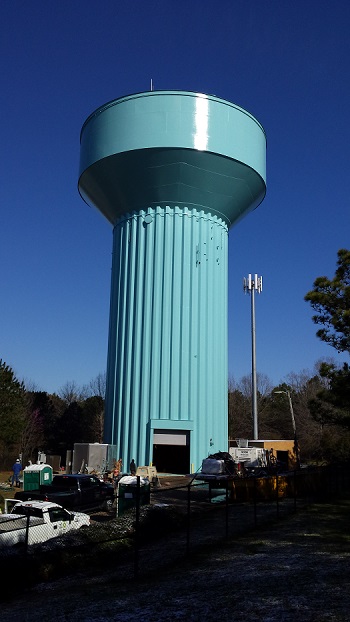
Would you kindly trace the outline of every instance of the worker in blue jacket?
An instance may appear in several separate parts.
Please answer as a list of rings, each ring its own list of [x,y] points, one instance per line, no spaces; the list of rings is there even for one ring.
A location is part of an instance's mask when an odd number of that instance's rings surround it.
[[[15,481],[18,488],[20,486],[20,482],[19,477],[21,470],[22,472],[22,467],[21,463],[19,459],[17,459],[12,468],[13,472],[12,479],[12,486],[13,488]]]

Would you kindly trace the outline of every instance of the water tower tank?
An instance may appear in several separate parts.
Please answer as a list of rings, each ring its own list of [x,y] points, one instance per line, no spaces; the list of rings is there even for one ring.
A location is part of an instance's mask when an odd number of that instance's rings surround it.
[[[140,465],[154,464],[158,471],[184,473],[197,470],[206,456],[217,451],[228,451],[227,396],[227,252],[229,228],[247,213],[257,207],[265,195],[266,138],[263,128],[251,114],[236,105],[214,96],[191,92],[151,91],[120,98],[104,105],[89,116],[82,128],[79,191],[86,203],[97,207],[113,225],[113,251],[104,442],[116,446],[126,471],[132,458]]]

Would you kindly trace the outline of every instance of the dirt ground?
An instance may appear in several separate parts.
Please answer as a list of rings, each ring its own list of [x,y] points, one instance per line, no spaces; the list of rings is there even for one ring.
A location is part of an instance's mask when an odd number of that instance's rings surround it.
[[[95,575],[92,569],[73,577],[39,585],[28,592],[21,595],[21,584],[25,584],[25,577],[20,577],[18,594],[15,600],[1,605],[1,622],[30,622],[47,617],[48,611],[55,622],[103,622],[112,620],[118,622],[160,622],[217,620],[221,622],[241,620],[252,622],[350,622],[350,543],[349,526],[350,500],[344,500],[338,503],[315,505],[283,518],[266,528],[260,528],[235,538],[211,546],[193,550],[188,558],[182,557],[179,562],[166,565],[167,551],[176,546],[176,539],[169,538],[155,543],[142,553],[151,561],[160,560],[158,570],[143,574],[139,580],[133,580],[117,563],[115,571]]]

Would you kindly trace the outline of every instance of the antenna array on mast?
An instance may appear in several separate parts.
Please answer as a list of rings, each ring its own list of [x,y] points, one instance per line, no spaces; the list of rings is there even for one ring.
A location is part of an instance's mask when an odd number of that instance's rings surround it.
[[[262,291],[262,275],[260,278],[256,273],[253,277],[250,273],[247,278],[244,277],[243,281],[243,285],[244,293],[251,292],[253,288],[256,291],[260,294]]]

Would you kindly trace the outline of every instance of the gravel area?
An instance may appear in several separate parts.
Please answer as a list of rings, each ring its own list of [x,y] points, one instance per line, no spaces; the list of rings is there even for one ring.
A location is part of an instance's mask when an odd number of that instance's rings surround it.
[[[135,580],[130,573],[130,565],[116,564],[116,568],[96,575],[91,568],[72,577],[38,585],[26,593],[21,594],[21,585],[25,584],[25,576],[20,576],[18,594],[15,600],[1,604],[1,622],[33,622],[48,616],[58,622],[103,622],[111,620],[118,622],[148,622],[220,620],[220,622],[239,620],[273,622],[348,622],[350,618],[350,547],[349,524],[350,501],[344,500],[335,504],[318,504],[282,518],[267,527],[260,527],[238,537],[213,543],[207,538],[200,548],[193,545],[187,558],[183,554],[184,534],[179,534],[151,543],[140,551],[142,572],[139,579]],[[170,553],[178,548],[179,553],[177,561]],[[147,561],[151,569],[147,574]]]

